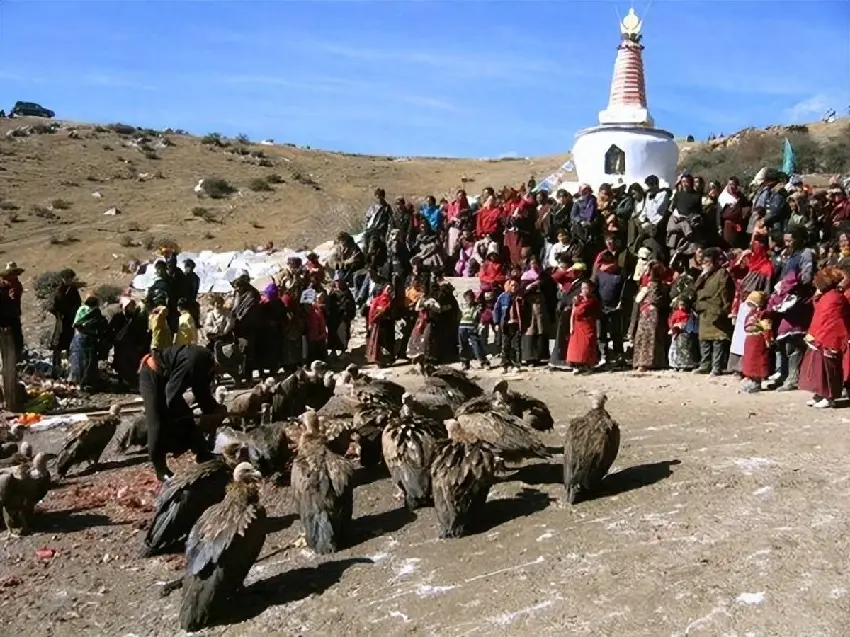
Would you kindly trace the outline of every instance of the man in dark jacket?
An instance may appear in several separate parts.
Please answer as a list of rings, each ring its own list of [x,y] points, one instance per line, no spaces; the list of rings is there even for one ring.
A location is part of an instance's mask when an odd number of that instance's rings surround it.
[[[392,219],[392,211],[390,206],[386,199],[385,191],[379,188],[374,191],[375,201],[367,210],[364,232],[364,245],[369,245],[372,238],[378,238],[385,242]]]
[[[753,208],[762,208],[766,211],[764,222],[768,231],[784,231],[791,212],[787,200],[787,193],[780,185],[781,174],[772,168],[765,171],[764,178],[759,190],[754,199]]]
[[[190,388],[203,414],[215,421],[220,420],[226,412],[226,408],[213,398],[212,389],[215,373],[215,362],[212,352],[200,345],[185,345],[170,348],[145,356],[140,367],[140,392],[143,399],[148,433],[148,447],[150,458],[159,480],[164,481],[173,475],[166,462],[166,453],[179,454],[189,450],[196,454],[196,461],[203,462],[211,457],[210,446],[204,438],[201,428],[195,424],[192,411],[183,397],[185,391]]]
[[[54,329],[51,340],[51,347],[53,352],[52,361],[52,378],[57,379],[60,375],[62,353],[69,351],[74,332],[73,324],[77,310],[82,304],[75,272],[69,268],[60,272],[61,281],[53,296],[47,310],[55,319]]]

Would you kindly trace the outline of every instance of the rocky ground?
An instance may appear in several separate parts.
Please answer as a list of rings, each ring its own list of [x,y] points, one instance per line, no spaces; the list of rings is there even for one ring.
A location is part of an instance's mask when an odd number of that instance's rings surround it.
[[[673,373],[570,375],[531,371],[514,382],[515,387],[547,400],[557,418],[556,430],[545,438],[554,451],[550,463],[528,464],[492,490],[483,531],[460,540],[437,541],[432,508],[411,517],[400,510],[387,478],[363,475],[355,496],[355,526],[350,549],[323,559],[296,545],[300,530],[287,490],[266,485],[262,494],[272,519],[272,530],[243,595],[229,608],[228,623],[204,632],[210,635],[308,634],[359,635],[527,635],[847,635],[847,486],[849,476],[845,410],[815,411],[806,408],[803,393],[740,395],[732,378],[716,380]],[[137,555],[157,484],[143,459],[109,456],[100,473],[71,478],[46,498],[35,535],[20,539],[0,535],[0,633],[51,635],[176,635],[180,591],[162,599],[161,584],[180,575],[182,556],[142,559]],[[571,508],[562,501],[559,446],[569,419],[587,409],[586,391],[599,386],[610,394],[609,410],[622,425],[623,445],[602,497]],[[60,433],[51,432],[34,439],[37,448],[55,447]],[[407,384],[416,385],[416,378],[403,369],[395,373]],[[496,376],[488,374],[481,382],[490,387]]]

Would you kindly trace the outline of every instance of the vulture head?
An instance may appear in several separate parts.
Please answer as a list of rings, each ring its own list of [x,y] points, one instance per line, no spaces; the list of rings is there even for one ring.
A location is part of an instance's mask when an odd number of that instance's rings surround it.
[[[272,405],[269,403],[262,403],[260,407],[260,424],[270,424],[271,422]]]
[[[110,416],[116,417],[120,415],[121,411],[121,405],[117,403],[111,405],[108,412]]]
[[[33,454],[33,450],[31,445],[28,441],[24,441],[20,443],[19,449],[19,453],[25,457],[32,458]]]
[[[493,393],[498,399],[503,400],[506,398],[509,390],[508,382],[506,380],[502,380],[494,386]]]
[[[322,361],[318,360],[314,360],[310,366],[310,372],[309,374],[312,379],[322,378],[324,374],[327,370],[326,364]]]
[[[604,408],[607,401],[607,396],[603,391],[598,391],[591,394],[592,406],[595,409],[599,409]]]
[[[460,426],[458,420],[454,419],[449,419],[444,421],[444,423],[449,439],[455,440],[456,434]]]
[[[234,482],[246,484],[255,484],[261,480],[261,473],[257,470],[248,462],[242,462],[235,467],[233,475]]]
[[[305,427],[305,433],[312,436],[317,436],[321,434],[318,413],[313,409],[307,406],[307,410],[301,415],[301,420]]]
[[[48,453],[40,452],[33,458],[32,465],[31,474],[34,477],[39,477],[47,474]]]
[[[10,426],[9,431],[9,440],[14,441],[20,441],[23,436],[24,430],[23,426],[17,423],[15,423]]]
[[[343,384],[350,384],[359,377],[359,368],[353,364],[349,364],[341,374],[340,377],[340,382]]]
[[[214,392],[214,397],[217,402],[224,405],[227,395],[227,391],[226,387],[222,386],[217,386]]]
[[[226,443],[222,448],[221,453],[225,460],[233,466],[246,459],[248,454],[248,447],[238,441],[232,440]]]
[[[336,375],[332,371],[328,371],[324,374],[324,378],[323,382],[325,387],[331,390],[335,389],[336,383]]]

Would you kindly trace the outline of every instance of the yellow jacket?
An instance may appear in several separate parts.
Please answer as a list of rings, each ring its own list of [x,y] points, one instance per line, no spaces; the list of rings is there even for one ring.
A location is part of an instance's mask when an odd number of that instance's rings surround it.
[[[171,346],[172,342],[172,335],[168,325],[166,316],[167,310],[165,307],[157,307],[150,312],[149,319],[149,329],[152,335],[151,346],[151,350],[162,350]]]
[[[192,316],[186,311],[180,311],[178,330],[174,337],[174,346],[192,344],[196,344],[198,340],[198,334],[196,325]]]

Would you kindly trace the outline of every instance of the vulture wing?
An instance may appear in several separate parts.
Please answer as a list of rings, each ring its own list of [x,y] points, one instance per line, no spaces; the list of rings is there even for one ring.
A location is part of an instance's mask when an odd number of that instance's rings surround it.
[[[522,421],[511,415],[495,410],[489,412],[457,416],[461,427],[465,432],[481,441],[488,443],[502,452],[525,456],[529,455],[543,458],[548,457],[548,452],[533,430],[529,429]]]

